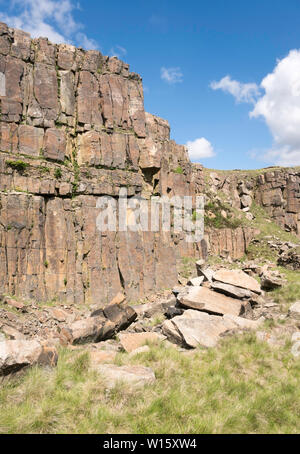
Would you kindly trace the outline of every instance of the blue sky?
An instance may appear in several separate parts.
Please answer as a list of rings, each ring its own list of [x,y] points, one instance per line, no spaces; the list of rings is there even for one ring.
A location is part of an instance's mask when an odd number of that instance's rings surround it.
[[[129,63],[132,71],[138,72],[143,78],[145,93],[145,110],[169,120],[171,127],[171,137],[181,144],[189,144],[192,158],[201,162],[207,167],[221,169],[246,168],[258,168],[277,163],[285,165],[300,163],[300,0],[201,0],[195,1],[159,0],[126,2],[117,0],[113,2],[87,0],[79,2],[70,0],[14,0],[10,2],[0,0],[0,19],[38,35],[47,35],[53,42],[67,41],[89,48],[97,48],[106,55],[118,54],[120,58]]]

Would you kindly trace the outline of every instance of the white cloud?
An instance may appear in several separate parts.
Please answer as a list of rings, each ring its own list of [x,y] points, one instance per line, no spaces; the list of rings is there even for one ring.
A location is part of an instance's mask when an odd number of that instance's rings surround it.
[[[162,67],[161,70],[161,79],[165,81],[170,84],[172,84],[179,83],[183,81],[183,75],[180,68],[178,67],[172,67],[168,68]]]
[[[210,86],[214,89],[221,89],[232,94],[238,102],[244,102],[253,103],[254,107],[250,114],[251,118],[263,117],[273,137],[273,147],[269,150],[260,152],[255,154],[257,157],[275,164],[287,166],[300,164],[300,49],[297,50],[291,50],[287,56],[280,60],[278,60],[273,72],[269,73],[262,81],[259,88],[256,84],[243,84],[237,81],[232,80],[229,76],[224,77],[220,82],[213,82]]]
[[[0,12],[0,20],[12,27],[24,30],[30,33],[33,38],[42,37],[47,37],[51,41],[55,43],[74,43],[89,49],[93,49],[97,48],[97,43],[93,40],[89,39],[82,31],[83,25],[75,20],[73,16],[73,11],[79,8],[79,4],[74,4],[72,0],[13,0],[11,3],[11,10],[15,13],[11,15]]]
[[[224,77],[218,82],[214,81],[209,86],[214,90],[220,89],[225,92],[229,93],[234,96],[237,102],[255,103],[255,101],[259,94],[259,87],[254,83],[242,83],[232,79],[228,75]]]
[[[191,161],[198,161],[203,158],[209,158],[215,156],[214,150],[212,145],[208,140],[203,137],[202,138],[198,138],[193,141],[188,141],[186,144]]]
[[[110,55],[115,56],[118,58],[122,58],[123,57],[127,54],[127,50],[123,47],[119,45],[115,45],[115,46],[111,48],[110,53]]]
[[[263,117],[273,136],[274,140],[274,144],[271,150],[266,153],[265,158],[280,165],[295,165],[300,164],[300,50],[292,50],[287,56],[278,62],[272,73],[268,74],[262,81],[261,86],[265,90],[265,94],[258,100],[253,110],[250,114],[251,118]]]

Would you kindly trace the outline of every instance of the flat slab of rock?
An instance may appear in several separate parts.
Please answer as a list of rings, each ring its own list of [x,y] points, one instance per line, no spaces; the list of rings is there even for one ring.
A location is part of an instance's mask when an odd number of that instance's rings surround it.
[[[144,345],[148,342],[160,342],[160,341],[165,339],[165,337],[157,333],[153,332],[145,332],[141,333],[125,333],[119,334],[119,336],[120,342],[125,351],[129,353],[134,350]]]
[[[227,313],[235,315],[242,315],[245,311],[245,302],[229,297],[217,292],[215,292],[210,289],[203,287],[190,287],[187,292],[179,295],[178,300],[181,305],[190,309],[195,309],[201,311],[207,312],[213,314],[223,315]]]
[[[222,317],[226,322],[230,322],[234,323],[237,327],[241,329],[252,330],[256,330],[260,328],[265,319],[264,317],[259,318],[261,319],[255,320],[251,320],[241,317],[235,316],[230,314],[226,314]]]
[[[97,367],[97,370],[104,379],[108,388],[114,387],[117,383],[121,382],[129,384],[135,387],[142,387],[146,385],[153,384],[156,380],[154,372],[150,368],[142,366],[120,366],[104,364]]]
[[[89,356],[90,354],[90,358],[91,366],[94,368],[98,366],[99,364],[113,362],[117,354],[117,352],[111,351],[90,351]]]
[[[292,317],[300,320],[300,301],[296,301],[289,309],[289,315]]]
[[[162,329],[164,334],[168,337],[169,340],[184,346],[195,348],[199,346],[206,347],[214,347],[220,339],[220,336],[236,326],[232,322],[228,322],[221,317],[212,315],[206,313],[193,310],[186,310],[183,315],[175,317],[171,320],[164,322]]]
[[[252,277],[247,274],[241,270],[236,270],[220,269],[213,274],[213,280],[216,281],[246,289],[258,294],[261,294],[261,288],[258,282]]]
[[[55,347],[41,343],[36,340],[8,340],[0,342],[0,376],[5,376],[19,371],[27,367],[35,365],[35,364],[54,367],[57,363],[58,355]]]
[[[224,283],[217,281],[213,281],[211,284],[212,289],[216,291],[224,294],[231,297],[240,299],[247,298],[251,299],[250,298],[257,295],[250,291],[250,290]]]

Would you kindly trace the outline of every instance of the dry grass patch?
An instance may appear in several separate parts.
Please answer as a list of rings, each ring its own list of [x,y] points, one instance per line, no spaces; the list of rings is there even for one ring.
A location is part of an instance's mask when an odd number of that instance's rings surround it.
[[[65,349],[61,350],[57,369],[49,370],[34,368],[28,371],[24,376],[3,385],[0,389],[0,432],[5,433],[210,433],[298,433],[300,428],[300,396],[299,381],[300,363],[291,356],[287,348],[276,349],[256,340],[255,336],[248,334],[241,337],[227,338],[215,349],[183,353],[163,344],[151,346],[150,351],[131,358],[126,354],[118,354],[116,364],[138,364],[150,367],[154,370],[157,379],[155,384],[138,390],[130,388],[124,384],[117,385],[110,391],[106,391],[101,377],[89,367],[89,353],[75,354]]]

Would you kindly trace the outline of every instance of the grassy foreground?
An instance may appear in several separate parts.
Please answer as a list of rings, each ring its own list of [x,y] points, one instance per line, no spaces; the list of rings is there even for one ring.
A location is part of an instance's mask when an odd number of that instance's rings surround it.
[[[156,384],[136,391],[119,383],[111,392],[105,391],[101,377],[89,367],[89,357],[87,352],[80,353],[64,349],[60,351],[58,367],[51,371],[39,368],[28,370],[25,376],[0,385],[0,433],[181,433],[185,434],[206,433],[300,433],[300,362],[289,354],[289,345],[282,349],[269,347],[266,343],[257,341],[255,335],[246,334],[238,337],[225,338],[218,348],[182,353],[171,347],[151,345],[151,350],[131,358],[126,354],[120,354],[116,359],[117,364],[139,364],[151,367],[156,373]]]

